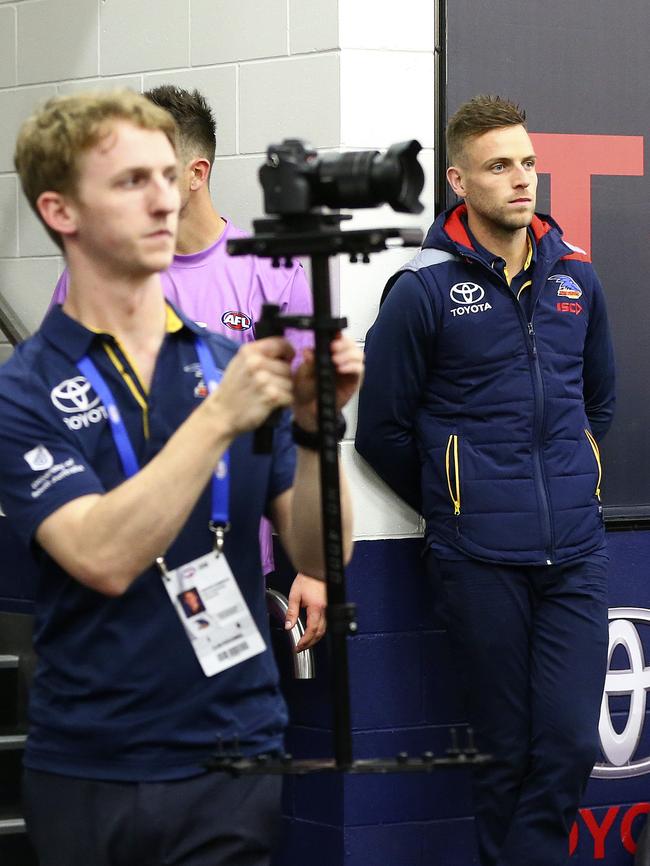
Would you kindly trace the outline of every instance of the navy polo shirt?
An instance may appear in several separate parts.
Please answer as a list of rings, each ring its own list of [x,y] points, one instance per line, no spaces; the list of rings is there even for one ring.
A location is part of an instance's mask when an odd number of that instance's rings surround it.
[[[168,309],[168,326],[148,393],[144,390],[126,355],[113,336],[92,332],[55,307],[34,336],[19,346],[0,372],[0,500],[10,522],[39,561],[40,571],[35,600],[35,644],[39,662],[30,695],[30,728],[24,762],[29,768],[79,777],[129,781],[170,780],[202,772],[201,761],[220,745],[251,754],[280,748],[287,717],[270,644],[258,540],[259,521],[271,501],[294,483],[295,455],[286,414],[277,429],[272,455],[253,455],[251,433],[238,437],[231,446],[230,531],[225,538],[225,554],[268,648],[265,652],[211,678],[205,677],[154,566],[139,576],[122,597],[108,598],[73,579],[34,542],[34,532],[47,516],[78,496],[107,492],[125,480],[102,402],[75,365],[86,353],[96,363],[119,407],[141,467],[154,457],[207,393],[194,344],[197,333],[202,336],[223,370],[238,347],[222,336],[211,334]],[[209,484],[165,558],[172,569],[211,550],[213,537],[209,530],[210,492]]]

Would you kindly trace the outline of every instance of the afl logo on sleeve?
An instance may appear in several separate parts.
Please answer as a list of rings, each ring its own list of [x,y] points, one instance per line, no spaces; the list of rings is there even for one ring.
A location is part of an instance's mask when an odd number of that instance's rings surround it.
[[[252,319],[247,315],[240,311],[232,310],[224,313],[221,318],[222,323],[231,330],[236,331],[240,331],[249,330],[252,325]]]
[[[54,465],[54,460],[52,455],[44,445],[39,445],[34,448],[23,455],[25,460],[33,471],[37,472],[44,471],[50,468]]]

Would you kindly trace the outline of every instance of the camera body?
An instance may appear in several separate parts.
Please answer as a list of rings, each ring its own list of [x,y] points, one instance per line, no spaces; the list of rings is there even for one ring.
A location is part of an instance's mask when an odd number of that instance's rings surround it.
[[[420,213],[423,207],[418,198],[424,184],[424,173],[417,159],[421,146],[416,140],[393,144],[383,156],[373,150],[320,155],[299,139],[286,139],[280,144],[268,146],[266,163],[259,170],[260,181],[263,188],[266,213],[286,217],[308,213],[321,206],[332,208],[368,208],[387,203],[397,212]]]

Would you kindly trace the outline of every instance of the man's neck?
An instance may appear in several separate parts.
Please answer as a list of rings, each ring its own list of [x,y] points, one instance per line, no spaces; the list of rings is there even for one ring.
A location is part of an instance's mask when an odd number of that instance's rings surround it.
[[[504,259],[508,273],[514,276],[522,270],[528,256],[528,234],[526,226],[515,230],[500,229],[493,227],[487,227],[482,223],[472,218],[472,214],[468,213],[468,224],[470,231],[480,245],[498,257]]]
[[[138,279],[133,278],[109,279],[104,275],[88,268],[77,267],[69,261],[70,281],[68,294],[62,307],[66,313],[89,329],[111,334],[133,359],[137,373],[146,388],[150,385],[158,353],[165,335],[166,323],[166,309],[159,274],[155,273]]]
[[[191,199],[180,214],[176,247],[176,253],[180,255],[190,255],[198,253],[210,247],[221,237],[226,226],[226,222],[215,209],[212,203],[206,186],[205,194]]]

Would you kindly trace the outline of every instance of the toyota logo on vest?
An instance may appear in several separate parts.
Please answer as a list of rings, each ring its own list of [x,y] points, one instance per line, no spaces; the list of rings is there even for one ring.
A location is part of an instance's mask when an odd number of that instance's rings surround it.
[[[450,291],[450,297],[455,303],[462,304],[474,304],[480,302],[483,298],[485,294],[484,289],[479,285],[472,283],[458,283],[453,286]]]
[[[451,309],[452,316],[472,314],[482,312],[491,309],[489,302],[483,300],[485,296],[485,292],[483,288],[475,283],[466,282],[456,284],[450,288],[450,298],[454,303],[462,305]]]
[[[650,772],[650,755],[638,758],[635,754],[640,743],[646,716],[647,693],[650,689],[650,666],[646,666],[640,630],[650,636],[650,609],[620,607],[609,609],[609,637],[608,666],[599,722],[599,731],[601,747],[605,761],[595,765],[591,776],[598,778],[616,779],[639,776]],[[619,734],[613,724],[609,697],[622,696],[629,697],[629,708],[625,725]],[[628,666],[611,669],[613,654],[620,646],[627,657]]]

